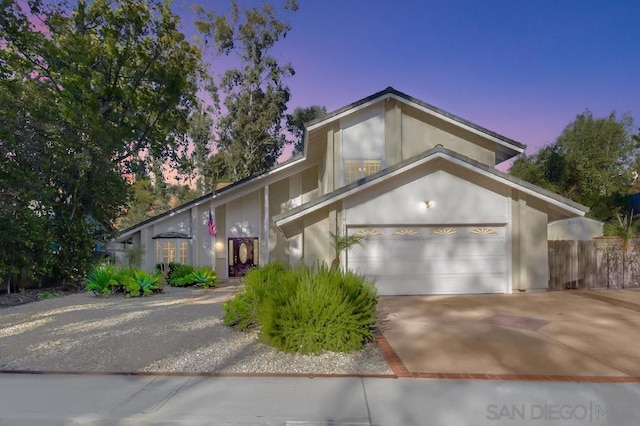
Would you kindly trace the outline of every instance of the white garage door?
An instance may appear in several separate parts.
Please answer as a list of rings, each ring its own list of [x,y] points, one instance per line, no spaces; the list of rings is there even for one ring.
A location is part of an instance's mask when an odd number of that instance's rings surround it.
[[[364,236],[364,246],[351,248],[347,255],[347,267],[373,280],[376,284],[380,295],[440,294],[486,293],[502,293],[507,291],[505,226],[425,227],[367,227],[349,227],[348,233]]]

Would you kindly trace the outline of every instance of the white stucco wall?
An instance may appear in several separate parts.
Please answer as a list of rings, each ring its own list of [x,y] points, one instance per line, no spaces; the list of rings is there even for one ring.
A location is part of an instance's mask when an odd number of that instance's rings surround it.
[[[260,191],[258,190],[236,200],[229,202],[226,206],[226,230],[227,238],[244,237],[261,237],[260,232],[260,210],[261,206],[260,199]]]
[[[462,178],[441,170],[419,177],[424,171],[420,168],[397,178],[393,178],[382,184],[367,191],[362,192],[344,202],[347,224],[351,225],[362,224],[378,224],[382,225],[405,224],[435,224],[494,223],[507,223],[509,216],[509,203],[507,198],[499,194],[474,184]],[[428,209],[424,201],[431,201],[433,205]]]
[[[355,159],[368,158],[373,159],[380,158],[384,158],[385,148],[385,117],[384,104],[381,102],[354,113],[340,120],[340,124],[342,135],[342,142],[340,155],[342,159]]]

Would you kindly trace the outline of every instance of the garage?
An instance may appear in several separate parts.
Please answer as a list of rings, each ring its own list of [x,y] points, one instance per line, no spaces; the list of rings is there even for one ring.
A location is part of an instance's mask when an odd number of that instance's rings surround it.
[[[363,246],[350,249],[347,255],[347,267],[364,275],[375,282],[380,295],[453,294],[478,293],[508,293],[506,226],[469,225],[471,226],[380,226],[376,227],[350,226],[348,230],[349,234],[363,237]]]

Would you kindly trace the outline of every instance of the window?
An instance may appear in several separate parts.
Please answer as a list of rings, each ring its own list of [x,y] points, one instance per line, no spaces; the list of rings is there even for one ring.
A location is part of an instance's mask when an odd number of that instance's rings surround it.
[[[175,241],[168,241],[157,241],[157,249],[156,251],[157,255],[157,263],[168,263],[176,261],[176,245]]]
[[[177,262],[185,264],[188,262],[188,248],[189,244],[188,241],[177,241],[157,240],[156,247],[156,263],[165,263]]]
[[[180,246],[179,255],[179,262],[183,264],[186,264],[188,260],[187,256],[188,252],[188,242],[186,241],[180,241],[179,246]]]
[[[356,160],[344,160],[344,184],[348,184],[378,172],[382,169],[382,161],[379,159],[360,159]]]

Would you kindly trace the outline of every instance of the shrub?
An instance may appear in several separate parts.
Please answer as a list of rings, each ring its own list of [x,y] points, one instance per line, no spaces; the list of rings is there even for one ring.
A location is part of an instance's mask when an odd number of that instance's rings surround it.
[[[161,278],[160,274],[156,273],[151,274],[141,270],[131,269],[129,275],[130,279],[125,282],[124,289],[125,295],[128,297],[136,297],[141,295],[146,296],[150,296],[154,291],[158,289],[158,284]]]
[[[108,265],[101,265],[93,268],[87,277],[87,283],[85,287],[85,291],[92,291],[97,295],[106,295],[111,294],[116,291],[117,287],[120,285],[118,277],[119,271],[114,266]]]
[[[109,295],[119,292],[123,293],[128,297],[147,296],[162,291],[163,282],[161,274],[157,273],[150,274],[144,271],[131,267],[116,268],[110,265],[102,265],[94,268],[87,277],[86,291],[92,291],[97,295]]]
[[[189,284],[182,279],[194,272],[194,267],[186,264],[170,263],[169,266],[168,278],[168,282],[170,286],[176,286],[181,287]]]
[[[248,271],[243,280],[244,287],[242,292],[238,294],[235,298],[229,300],[223,306],[224,315],[223,319],[226,324],[244,330],[258,325],[258,320],[257,315],[259,308],[269,296],[270,292],[277,293],[282,276],[285,272],[285,265],[279,262],[274,262],[268,264],[261,268],[254,268]]]
[[[210,287],[215,287],[217,282],[217,273],[207,266],[196,268],[190,265],[180,264],[170,264],[170,269],[168,275],[168,279],[169,285],[179,287],[189,286]]]
[[[209,288],[212,287],[216,287],[217,283],[217,276],[216,272],[209,267],[205,266],[196,269],[190,276],[194,286]]]
[[[373,284],[358,275],[322,266],[315,268],[301,267],[286,271],[282,265],[275,265],[250,271],[246,276],[243,291],[224,305],[225,323],[243,329],[255,326],[261,326],[261,340],[282,350],[306,353],[317,353],[324,350],[346,352],[361,349],[364,343],[373,339],[376,320],[377,293]]]

